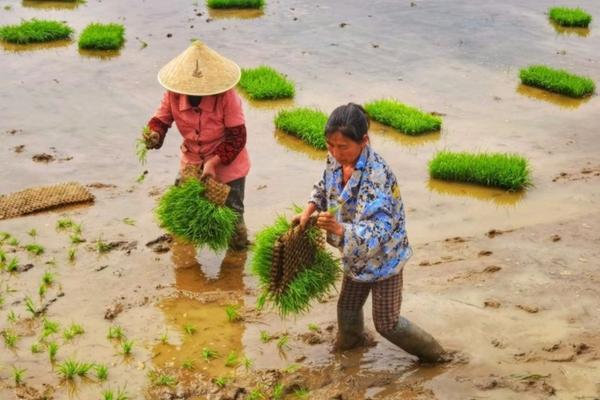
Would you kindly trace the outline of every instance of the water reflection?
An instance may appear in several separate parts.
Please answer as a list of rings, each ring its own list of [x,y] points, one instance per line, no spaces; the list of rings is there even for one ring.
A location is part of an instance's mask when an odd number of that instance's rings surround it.
[[[210,9],[209,7],[208,12],[209,17],[215,19],[253,19],[262,17],[264,15],[264,11],[261,9]]]
[[[494,188],[490,188],[478,185],[454,182],[449,182],[433,179],[427,180],[427,188],[431,191],[443,195],[470,197],[478,200],[482,200],[495,203],[497,205],[501,206],[514,207],[525,198],[525,191],[514,192],[510,192],[500,189]]]
[[[237,91],[244,99],[249,105],[253,107],[258,109],[273,110],[277,110],[283,108],[290,108],[294,106],[294,99],[290,98],[285,99],[267,100],[255,100],[250,98],[248,94],[244,90],[237,86]]]
[[[587,103],[591,99],[591,95],[580,99],[565,96],[537,88],[521,84],[520,83],[515,91],[520,94],[533,99],[548,102],[564,108],[570,108],[572,109],[577,108],[583,104]]]
[[[588,36],[590,32],[590,28],[576,27],[565,27],[558,24],[553,21],[549,21],[553,27],[556,33],[560,34],[569,35],[576,35],[582,37],[586,37]]]
[[[300,139],[291,134],[290,134],[276,128],[275,134],[275,138],[278,143],[291,150],[297,152],[303,153],[309,156],[309,158],[316,160],[325,160],[327,156],[327,150],[319,150],[307,144]]]
[[[22,0],[22,6],[27,8],[31,8],[51,10],[53,9],[60,10],[72,10],[78,8],[84,1],[56,1],[26,0]]]
[[[400,132],[392,128],[376,122],[372,120],[370,128],[370,131],[376,133],[377,136],[382,138],[386,141],[392,141],[406,147],[417,147],[436,142],[441,138],[441,131],[428,133],[415,136],[408,135]]]
[[[121,52],[120,50],[93,50],[77,49],[80,55],[85,58],[92,58],[104,60],[110,60],[120,56]]]
[[[40,43],[22,44],[16,44],[12,43],[0,42],[0,45],[4,51],[12,53],[17,53],[34,51],[45,50],[49,50],[67,47],[72,44],[72,40],[67,39],[65,40],[60,40],[49,42]]]

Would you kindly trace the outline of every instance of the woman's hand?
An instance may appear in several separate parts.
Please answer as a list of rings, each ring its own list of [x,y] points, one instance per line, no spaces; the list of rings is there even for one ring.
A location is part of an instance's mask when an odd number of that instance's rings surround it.
[[[317,219],[317,226],[322,229],[330,233],[340,236],[344,235],[344,229],[343,225],[339,223],[331,213],[326,211],[327,212],[319,212]]]
[[[161,137],[159,133],[155,131],[151,131],[143,134],[143,139],[145,143],[147,149],[159,149],[161,146]]]
[[[292,224],[295,225],[299,224],[303,229],[316,209],[316,205],[314,203],[310,202],[309,202],[306,208],[304,209],[302,213],[298,214],[292,218]]]
[[[220,163],[220,156],[216,155],[204,162],[201,178],[202,179],[209,177],[213,179],[216,179],[216,168]]]

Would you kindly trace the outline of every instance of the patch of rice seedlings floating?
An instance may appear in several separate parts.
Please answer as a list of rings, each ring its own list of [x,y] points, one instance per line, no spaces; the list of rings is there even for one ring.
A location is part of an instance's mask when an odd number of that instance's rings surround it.
[[[543,89],[548,91],[575,98],[581,98],[593,94],[595,90],[595,84],[593,80],[587,77],[573,74],[565,70],[554,69],[543,65],[532,65],[520,70],[520,75],[521,82],[525,85],[531,86]]]
[[[289,336],[286,332],[286,334],[283,334],[277,341],[277,347],[281,350],[288,350],[292,347],[289,346]]]
[[[125,41],[124,32],[125,34],[125,29],[122,24],[112,23],[107,24],[91,23],[81,33],[78,44],[80,49],[99,50],[117,50],[121,48]]]
[[[190,370],[193,370],[195,367],[195,361],[191,359],[185,359],[182,364],[182,368]]]
[[[192,335],[196,333],[197,329],[193,324],[185,324],[183,327],[184,332],[189,335]]]
[[[43,346],[42,344],[38,342],[33,342],[30,348],[32,354],[38,354],[43,352]]]
[[[581,8],[554,7],[550,9],[548,14],[550,19],[556,23],[561,26],[568,27],[578,27],[587,28],[592,20],[592,16]]]
[[[27,245],[26,244],[25,248],[29,253],[35,256],[38,256],[44,253],[45,252],[45,248],[41,245],[34,243],[32,243]]]
[[[16,366],[12,366],[13,370],[12,372],[13,376],[13,380],[16,386],[20,386],[23,383],[25,376],[26,369],[21,369],[16,367]]]
[[[239,312],[239,306],[235,305],[228,305],[225,309],[226,315],[227,313],[227,318],[229,322],[237,322],[242,320],[243,319]]]
[[[2,331],[2,335],[4,339],[4,343],[7,348],[15,348],[18,340],[19,340],[19,335],[14,332],[11,330],[5,329]]]
[[[106,365],[102,364],[96,364],[94,367],[96,378],[100,381],[106,381],[108,377],[108,368]]]
[[[318,110],[309,108],[293,108],[279,111],[274,120],[275,126],[279,129],[295,136],[315,148],[324,151],[327,147],[324,132],[328,117],[326,114]]]
[[[206,0],[206,3],[209,8],[220,9],[227,9],[231,8],[238,9],[259,9],[263,8],[265,4],[265,0]]]
[[[260,331],[260,339],[262,343],[267,343],[271,341],[273,339],[269,332],[268,332],[264,330]]]
[[[147,138],[150,136],[151,132],[150,128],[147,126],[142,127],[142,138],[136,139],[136,155],[138,160],[141,165],[145,165],[147,161],[147,156],[148,150],[146,142]]]
[[[134,219],[128,217],[124,217],[122,221],[126,224],[131,226],[135,226],[136,222]]]
[[[133,349],[134,343],[134,341],[132,340],[126,340],[121,343],[121,347],[122,353],[126,357],[131,355]]]
[[[56,228],[57,230],[62,231],[72,228],[74,225],[75,224],[73,220],[67,218],[65,219],[60,219],[57,221]]]
[[[364,107],[370,118],[379,122],[385,125],[390,126],[407,135],[417,135],[432,132],[436,132],[441,129],[442,121],[440,117],[432,115],[413,107],[404,104],[394,99],[381,99],[364,104]]]
[[[23,21],[18,25],[5,25],[0,27],[0,39],[9,43],[24,44],[46,42],[54,41],[58,40],[69,39],[73,31],[69,26],[62,22],[49,20],[44,20],[32,19],[28,21]]]
[[[108,331],[107,338],[110,339],[122,340],[125,337],[123,329],[119,326],[111,326]]]
[[[129,394],[126,392],[126,388],[119,388],[115,391],[114,391],[110,389],[104,390],[102,393],[102,400],[130,400]]]
[[[257,100],[268,100],[285,98],[289,98],[293,97],[295,92],[294,83],[286,78],[283,74],[268,66],[264,65],[256,68],[246,69],[242,69],[241,77],[238,85],[247,93],[250,98]]]
[[[55,342],[49,342],[47,346],[49,359],[52,364],[56,359],[56,356],[59,348],[58,344]]]
[[[53,321],[46,319],[43,320],[42,329],[42,336],[45,338],[53,334],[55,334],[59,332],[60,328],[60,326],[58,322]]]
[[[228,367],[236,367],[239,363],[239,359],[238,355],[235,351],[231,351],[228,355],[225,361],[225,366]]]
[[[218,387],[223,388],[231,381],[231,378],[227,376],[220,376],[213,379],[213,383],[218,386]]]
[[[207,362],[208,362],[214,359],[218,358],[218,354],[215,350],[205,347],[202,350],[202,358]]]

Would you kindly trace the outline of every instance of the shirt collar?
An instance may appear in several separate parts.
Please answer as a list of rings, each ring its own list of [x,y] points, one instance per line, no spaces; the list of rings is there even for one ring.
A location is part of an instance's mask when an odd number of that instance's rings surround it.
[[[200,102],[199,107],[202,111],[211,112],[214,110],[216,96],[212,95],[207,96],[203,96]],[[184,111],[192,109],[192,107],[188,100],[187,95],[179,94],[179,111]]]

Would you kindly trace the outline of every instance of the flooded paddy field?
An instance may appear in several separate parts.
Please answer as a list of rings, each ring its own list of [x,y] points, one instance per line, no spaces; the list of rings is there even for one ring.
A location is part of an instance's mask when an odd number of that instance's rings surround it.
[[[34,46],[0,45],[0,193],[6,194],[34,186],[76,181],[88,186],[97,200],[92,204],[0,221],[0,231],[11,233],[23,245],[35,242],[44,246],[45,253],[32,257],[19,246],[2,245],[8,257],[33,268],[15,273],[0,272],[0,330],[15,332],[19,338],[13,348],[0,344],[0,399],[97,399],[105,389],[125,388],[131,399],[239,399],[271,394],[278,384],[284,385],[284,398],[339,399],[596,399],[600,397],[599,237],[600,215],[600,102],[597,95],[577,101],[519,85],[518,70],[534,62],[571,70],[600,82],[600,5],[590,0],[577,3],[596,18],[588,30],[556,28],[544,13],[553,3],[548,1],[470,2],[418,1],[269,2],[263,11],[208,11],[202,2],[139,0],[118,3],[90,0],[84,4],[0,0],[0,25],[35,17],[67,21],[76,31],[73,40]],[[443,116],[442,131],[412,138],[373,122],[369,139],[398,175],[407,214],[407,230],[416,254],[406,267],[402,313],[435,335],[443,345],[465,355],[459,362],[441,366],[423,366],[379,336],[375,347],[339,354],[331,352],[336,326],[336,293],[316,304],[309,314],[282,322],[277,315],[255,309],[257,283],[246,268],[252,253],[211,254],[168,239],[146,246],[163,234],[152,213],[158,197],[175,180],[181,138],[173,127],[161,151],[149,153],[147,166],[140,166],[135,156],[135,140],[159,103],[163,91],[156,79],[157,70],[197,37],[246,68],[268,63],[297,83],[294,100],[263,102],[244,100],[252,169],[246,183],[246,221],[252,235],[282,212],[290,216],[292,203],[303,204],[322,171],[326,155],[275,129],[272,119],[281,107],[312,106],[328,113],[341,104],[389,97]],[[427,163],[436,151],[441,150],[516,152],[530,159],[534,186],[521,194],[428,179]],[[126,47],[115,53],[82,52],[77,49],[77,35],[90,22],[118,22],[126,25]],[[58,374],[59,365],[69,359],[108,365],[107,382],[98,382],[94,374],[65,383]],[[53,364],[46,351],[32,355],[31,345],[39,340],[44,318],[61,323],[61,331],[49,337],[60,346]],[[56,231],[56,222],[67,217],[82,225],[83,244],[71,245],[70,233]],[[119,326],[134,348],[125,356],[120,340],[106,338],[110,327]],[[83,325],[85,333],[67,341],[61,332],[74,322]],[[57,277],[42,298],[38,295],[40,281],[47,270]],[[28,296],[47,312],[34,319],[24,305]],[[13,368],[25,369],[22,385],[14,385]],[[114,243],[114,249],[99,255],[97,241]],[[226,308],[235,307],[243,320],[228,321]],[[178,380],[173,387],[157,384],[167,376]],[[69,261],[69,248],[76,248],[75,260]],[[142,183],[135,180],[145,170],[149,171]],[[372,329],[368,302],[366,316]]]

